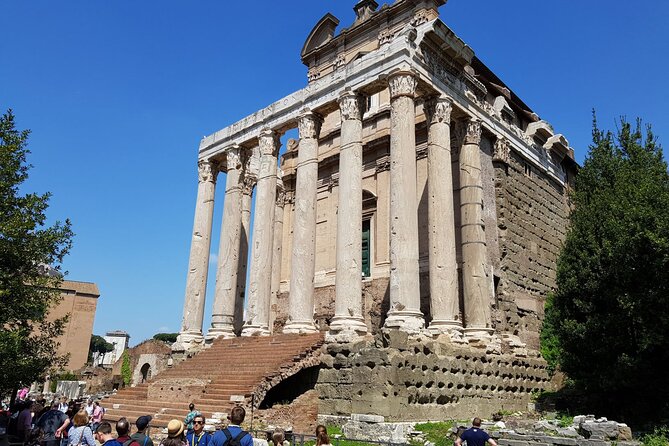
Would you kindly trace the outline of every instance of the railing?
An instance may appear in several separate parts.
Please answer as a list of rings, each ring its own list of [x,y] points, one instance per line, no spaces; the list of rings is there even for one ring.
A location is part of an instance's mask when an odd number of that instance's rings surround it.
[[[403,442],[397,442],[373,440],[363,440],[359,439],[343,438],[339,434],[330,435],[332,446],[339,446],[343,443],[356,443],[362,445],[369,444],[373,445],[396,446],[405,446],[409,443]],[[316,436],[311,434],[305,434],[289,432],[285,432],[285,437],[291,446],[304,446],[311,441],[315,445]],[[273,431],[257,430],[251,430],[253,437],[259,439],[266,439],[272,446],[271,439]]]

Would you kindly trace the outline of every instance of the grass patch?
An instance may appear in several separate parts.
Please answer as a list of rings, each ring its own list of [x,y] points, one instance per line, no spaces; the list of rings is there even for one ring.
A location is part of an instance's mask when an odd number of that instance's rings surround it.
[[[415,430],[422,432],[426,434],[426,439],[438,446],[452,446],[453,440],[451,433],[451,429],[458,423],[455,421],[447,421],[445,422],[436,422],[420,423],[415,426]]]
[[[652,434],[647,434],[642,437],[641,441],[644,446],[669,446],[669,427],[663,427],[661,428],[656,428]]]

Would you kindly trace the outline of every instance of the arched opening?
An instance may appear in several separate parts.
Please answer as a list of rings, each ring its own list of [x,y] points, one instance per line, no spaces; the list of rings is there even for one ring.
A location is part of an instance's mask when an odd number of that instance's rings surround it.
[[[313,390],[318,379],[318,374],[321,366],[313,366],[301,370],[295,374],[287,378],[268,391],[265,397],[258,407],[260,409],[265,409],[270,408],[275,404],[288,404],[292,402],[298,397],[308,391]]]
[[[141,376],[141,383],[147,382],[151,377],[151,372],[152,374],[151,368],[149,363],[145,363],[141,368],[140,370]]]

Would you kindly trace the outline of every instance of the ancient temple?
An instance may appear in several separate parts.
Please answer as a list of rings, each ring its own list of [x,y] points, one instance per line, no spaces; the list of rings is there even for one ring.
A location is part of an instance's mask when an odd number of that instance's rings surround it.
[[[475,350],[482,354],[525,358],[536,357],[545,296],[555,287],[556,258],[566,230],[568,211],[567,191],[577,168],[569,143],[525,104],[440,20],[438,9],[446,0],[399,0],[380,8],[375,0],[360,0],[355,6],[356,22],[336,33],[340,20],[327,13],[309,35],[300,54],[307,74],[306,87],[203,139],[199,148],[199,184],[181,333],[174,351],[196,351],[217,337],[266,336],[275,333],[326,332],[326,341],[337,345],[383,337],[391,344],[399,338]],[[211,327],[202,330],[216,182],[218,172],[225,172],[225,201],[215,289]],[[547,380],[540,362],[518,364],[507,359],[518,380],[538,371],[542,378],[530,377],[535,386],[514,386],[528,392]],[[280,136],[297,127],[300,139],[288,141],[285,153],[279,158]],[[339,414],[356,409],[349,408],[328,410]]]

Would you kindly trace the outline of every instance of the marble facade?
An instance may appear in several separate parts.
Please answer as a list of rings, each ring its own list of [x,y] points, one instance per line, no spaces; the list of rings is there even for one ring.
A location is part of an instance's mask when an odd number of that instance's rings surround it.
[[[551,219],[563,226],[568,207],[566,195],[575,167],[573,152],[566,141],[504,85],[440,19],[438,9],[446,0],[399,0],[380,9],[374,0],[364,0],[355,5],[356,23],[335,35],[338,20],[328,13],[315,27],[302,49],[302,60],[307,67],[307,87],[203,139],[199,148],[199,184],[181,333],[174,349],[193,352],[219,336],[264,336],[276,331],[291,333],[326,331],[331,341],[346,341],[383,331],[399,330],[413,336],[443,336],[457,343],[508,344],[522,349],[537,338],[534,323],[524,319],[530,306],[535,319],[542,318],[543,301],[553,279],[532,287],[526,252],[512,249],[526,244],[507,238],[509,226],[531,224],[524,216],[506,213],[511,186],[530,180],[549,184]],[[211,328],[202,332],[216,178],[219,172],[226,174],[225,200]],[[539,240],[530,245],[548,271],[554,271],[555,251]],[[289,140],[282,152],[280,136],[297,127],[300,141]],[[244,283],[247,267],[251,270],[248,286]],[[504,314],[515,311],[515,319]]]

